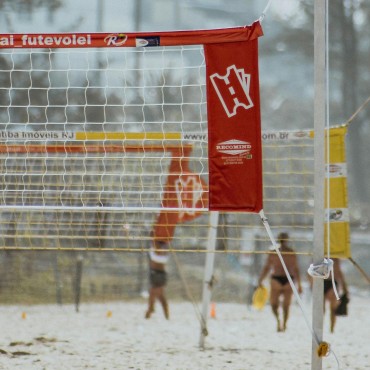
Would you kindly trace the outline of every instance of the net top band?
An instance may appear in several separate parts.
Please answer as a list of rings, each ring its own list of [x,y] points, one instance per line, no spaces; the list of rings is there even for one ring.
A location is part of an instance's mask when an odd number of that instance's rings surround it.
[[[17,48],[85,48],[108,47],[114,48],[121,47],[149,47],[162,46],[193,45],[245,41],[252,40],[263,35],[262,28],[258,20],[252,24],[248,26],[221,29],[156,32],[122,33],[73,33],[7,34],[0,34],[0,49]]]

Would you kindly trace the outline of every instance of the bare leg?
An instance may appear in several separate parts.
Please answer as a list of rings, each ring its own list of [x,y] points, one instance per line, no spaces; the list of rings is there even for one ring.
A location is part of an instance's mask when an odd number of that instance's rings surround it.
[[[168,303],[165,296],[164,292],[164,288],[161,288],[158,298],[162,305],[163,311],[166,319],[168,320],[169,318],[169,308]]]
[[[333,290],[330,290],[328,294],[328,298],[330,302],[330,332],[333,334],[336,321],[336,317],[335,312],[339,304],[339,301],[337,301],[335,294]]]
[[[285,287],[284,285],[283,296],[283,326],[282,331],[285,331],[287,327],[287,323],[289,316],[290,306],[291,302],[292,292],[290,285],[286,285]]]
[[[277,330],[278,332],[282,331],[281,326],[279,315],[279,302],[280,288],[280,284],[274,280],[271,280],[270,300],[272,311],[277,321]]]
[[[330,332],[333,334],[336,321],[336,318],[335,311],[338,305],[338,300],[337,302],[335,294],[332,288],[326,293],[325,297],[328,302],[329,300],[330,308]]]
[[[280,321],[278,309],[280,307],[277,305],[271,305],[272,311],[273,312],[275,317],[276,317],[277,323],[277,330],[278,332],[282,331]]]
[[[288,318],[289,318],[289,306],[284,306],[283,309],[283,326],[282,331],[286,331]]]
[[[334,331],[334,329],[336,321],[335,309],[331,308],[330,311],[330,332],[333,333]]]
[[[148,302],[148,308],[146,312],[145,317],[147,319],[149,319],[151,315],[154,311],[154,307],[156,295],[156,288],[151,288],[150,290]]]

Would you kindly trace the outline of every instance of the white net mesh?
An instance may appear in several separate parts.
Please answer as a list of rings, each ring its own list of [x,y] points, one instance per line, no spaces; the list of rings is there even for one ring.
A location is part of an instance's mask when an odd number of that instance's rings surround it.
[[[4,285],[14,292],[12,283],[26,278],[13,276],[14,264],[28,264],[33,267],[34,288],[44,289],[42,283],[45,270],[52,269],[55,280],[63,285],[63,277],[75,274],[75,256],[71,251],[91,251],[85,255],[84,296],[94,298],[136,294],[146,287],[146,258],[144,252],[148,249],[151,232],[159,214],[164,209],[163,201],[169,176],[174,173],[192,173],[208,182],[206,95],[205,86],[205,67],[202,47],[190,47],[101,49],[3,50],[0,56],[0,182],[0,248],[6,251],[2,261],[4,265]],[[263,136],[264,208],[274,232],[286,231],[290,233],[292,245],[298,252],[308,254],[311,250],[312,234],[313,178],[313,140],[308,136],[298,138],[298,134],[264,132]],[[217,252],[226,253],[218,262],[233,286],[229,294],[244,294],[245,270],[258,268],[260,258],[249,254],[269,251],[270,242],[257,214],[221,213],[217,239]],[[177,252],[206,252],[208,232],[208,217],[206,203],[199,208],[188,202],[186,212],[202,211],[197,219],[177,224],[171,248]],[[204,253],[182,253],[181,258],[185,276],[192,276],[198,295],[203,274]],[[169,294],[181,294],[181,279],[176,273],[169,287]],[[64,255],[38,255],[37,250],[64,250]],[[189,186],[181,190],[190,197],[195,197],[199,189]],[[20,250],[35,251],[25,257],[15,252]],[[119,271],[131,279],[117,278]],[[219,286],[224,296],[223,281],[219,278]],[[97,258],[96,250],[106,251]],[[173,191],[171,196],[176,198],[180,195]]]

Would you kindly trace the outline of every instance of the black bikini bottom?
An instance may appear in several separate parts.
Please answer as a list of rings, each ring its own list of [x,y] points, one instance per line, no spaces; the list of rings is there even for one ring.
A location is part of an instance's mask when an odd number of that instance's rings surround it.
[[[153,269],[151,267],[150,272],[150,278],[149,276],[150,283],[152,287],[162,287],[166,285],[167,281],[167,275],[166,271]]]
[[[277,281],[283,286],[289,283],[289,281],[286,275],[282,276],[273,275],[271,278]]]
[[[330,280],[324,280],[324,295],[326,295],[332,288],[333,290],[333,286],[331,278]],[[336,284],[337,284],[336,280],[335,283]]]

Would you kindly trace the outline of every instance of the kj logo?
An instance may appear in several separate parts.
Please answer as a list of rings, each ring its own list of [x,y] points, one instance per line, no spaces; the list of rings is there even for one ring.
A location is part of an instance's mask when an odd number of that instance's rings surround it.
[[[329,217],[329,222],[349,222],[349,213],[347,208],[339,208],[335,209],[326,209],[325,212],[325,218],[328,219]]]
[[[217,72],[210,76],[212,84],[226,113],[229,118],[236,115],[238,107],[241,107],[247,110],[253,107],[254,105],[249,95],[251,75],[245,73],[244,69],[237,69],[235,65],[232,65],[227,68],[225,75],[219,75]]]

